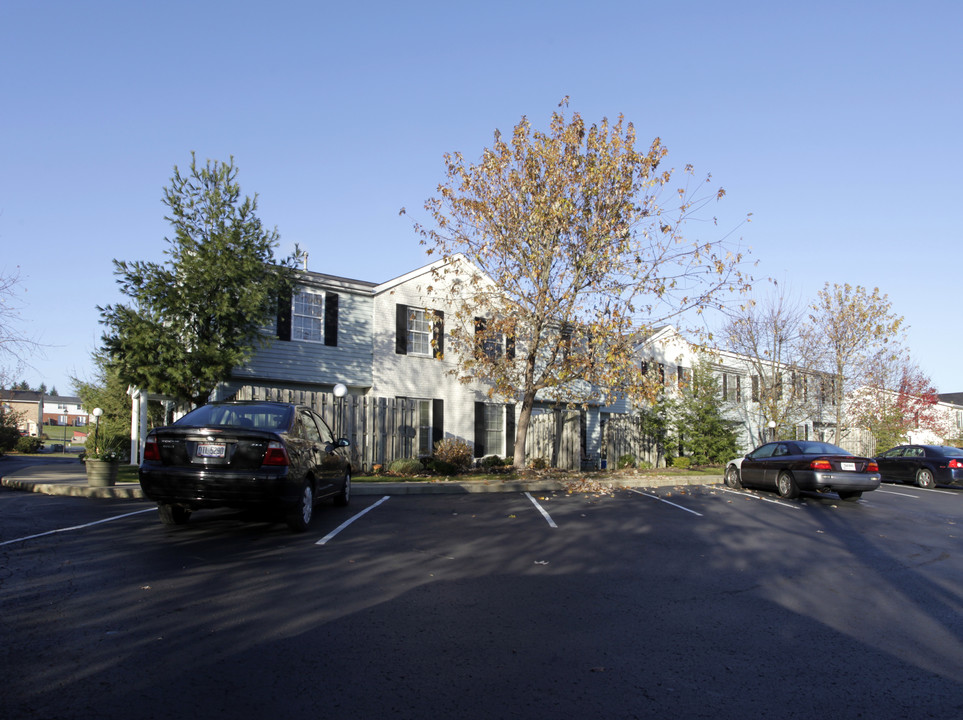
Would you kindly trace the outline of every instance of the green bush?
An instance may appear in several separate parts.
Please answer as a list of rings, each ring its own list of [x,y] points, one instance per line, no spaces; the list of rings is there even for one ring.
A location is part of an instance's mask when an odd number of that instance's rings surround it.
[[[542,470],[548,468],[548,463],[546,459],[541,457],[537,457],[530,460],[528,464],[530,469],[537,470]]]
[[[21,438],[19,431],[16,427],[10,426],[0,426],[0,453],[14,449]]]
[[[454,465],[460,471],[468,470],[471,466],[473,457],[473,450],[471,446],[463,440],[452,438],[445,438],[435,443],[434,450],[434,457],[438,460]]]
[[[636,459],[634,455],[630,454],[622,455],[618,460],[617,465],[618,469],[631,468],[636,467]]]
[[[491,455],[483,458],[480,463],[481,467],[488,469],[496,467],[502,467],[504,464],[502,460],[499,456],[495,455]]]
[[[16,444],[16,450],[21,453],[28,454],[37,453],[43,445],[43,441],[37,437],[24,436],[19,438]]]
[[[438,475],[451,476],[460,474],[457,466],[449,462],[435,458],[434,458],[429,461],[429,469],[434,473]]]
[[[688,469],[692,463],[692,459],[688,457],[677,457],[672,459],[671,463],[672,467],[683,469]]]
[[[652,469],[653,467],[652,463],[648,461],[641,461],[637,463],[637,468],[642,469]]]
[[[423,466],[420,460],[413,458],[406,458],[393,461],[388,467],[388,471],[393,474],[402,475],[416,475],[423,472]]]

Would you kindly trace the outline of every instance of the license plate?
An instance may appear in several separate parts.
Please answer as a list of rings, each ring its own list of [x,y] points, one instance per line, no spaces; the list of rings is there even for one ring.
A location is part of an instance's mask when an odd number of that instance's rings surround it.
[[[220,443],[198,443],[196,450],[196,456],[204,458],[221,458],[225,457],[226,444]]]
[[[849,462],[840,462],[840,466],[843,471],[849,471],[853,472],[856,471],[856,467],[855,463]]]

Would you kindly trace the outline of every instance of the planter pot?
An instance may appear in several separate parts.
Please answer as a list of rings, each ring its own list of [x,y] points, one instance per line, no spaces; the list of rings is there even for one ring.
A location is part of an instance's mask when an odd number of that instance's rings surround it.
[[[88,486],[95,487],[101,487],[114,486],[116,482],[118,471],[118,463],[94,459],[87,459],[85,463],[88,482]]]

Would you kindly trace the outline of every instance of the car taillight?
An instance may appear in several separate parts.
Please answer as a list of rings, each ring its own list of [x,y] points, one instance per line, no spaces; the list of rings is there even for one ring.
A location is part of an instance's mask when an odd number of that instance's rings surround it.
[[[874,461],[869,461],[867,465],[866,472],[879,472],[878,464]]]
[[[963,468],[963,461],[955,459],[951,459],[948,464],[948,467],[952,469],[959,469]]]
[[[159,462],[161,459],[159,448],[156,438],[151,436],[146,439],[144,449],[144,455],[143,459],[146,461],[155,461]]]
[[[268,466],[289,466],[289,457],[285,447],[282,443],[275,441],[271,441],[268,445],[262,464]]]
[[[811,461],[810,465],[810,469],[817,470],[832,470],[832,466],[829,460],[823,459],[819,459]]]

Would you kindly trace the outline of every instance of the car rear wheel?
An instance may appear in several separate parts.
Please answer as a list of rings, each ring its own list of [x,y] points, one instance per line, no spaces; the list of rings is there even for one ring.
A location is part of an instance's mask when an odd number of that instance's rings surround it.
[[[739,475],[738,469],[734,466],[730,466],[726,471],[725,476],[725,485],[732,489],[742,489],[742,484]]]
[[[188,522],[191,514],[191,510],[179,505],[163,503],[158,503],[158,511],[161,522],[166,525],[182,525]]]
[[[295,508],[291,510],[287,517],[287,524],[296,532],[304,532],[308,530],[313,516],[314,502],[314,496],[312,484],[309,479],[305,479],[302,486],[298,504]]]
[[[346,506],[350,503],[351,480],[350,469],[345,471],[345,477],[343,490],[335,496],[334,501],[335,505],[342,506]]]
[[[787,472],[781,472],[777,479],[777,490],[780,496],[787,499],[793,499],[799,496],[799,489],[792,475]]]
[[[862,495],[862,491],[852,491],[846,492],[841,490],[838,494],[841,500],[848,501],[855,501],[859,499]]]
[[[917,473],[916,478],[916,484],[922,488],[931,488],[935,487],[935,479],[931,470],[922,467]]]

